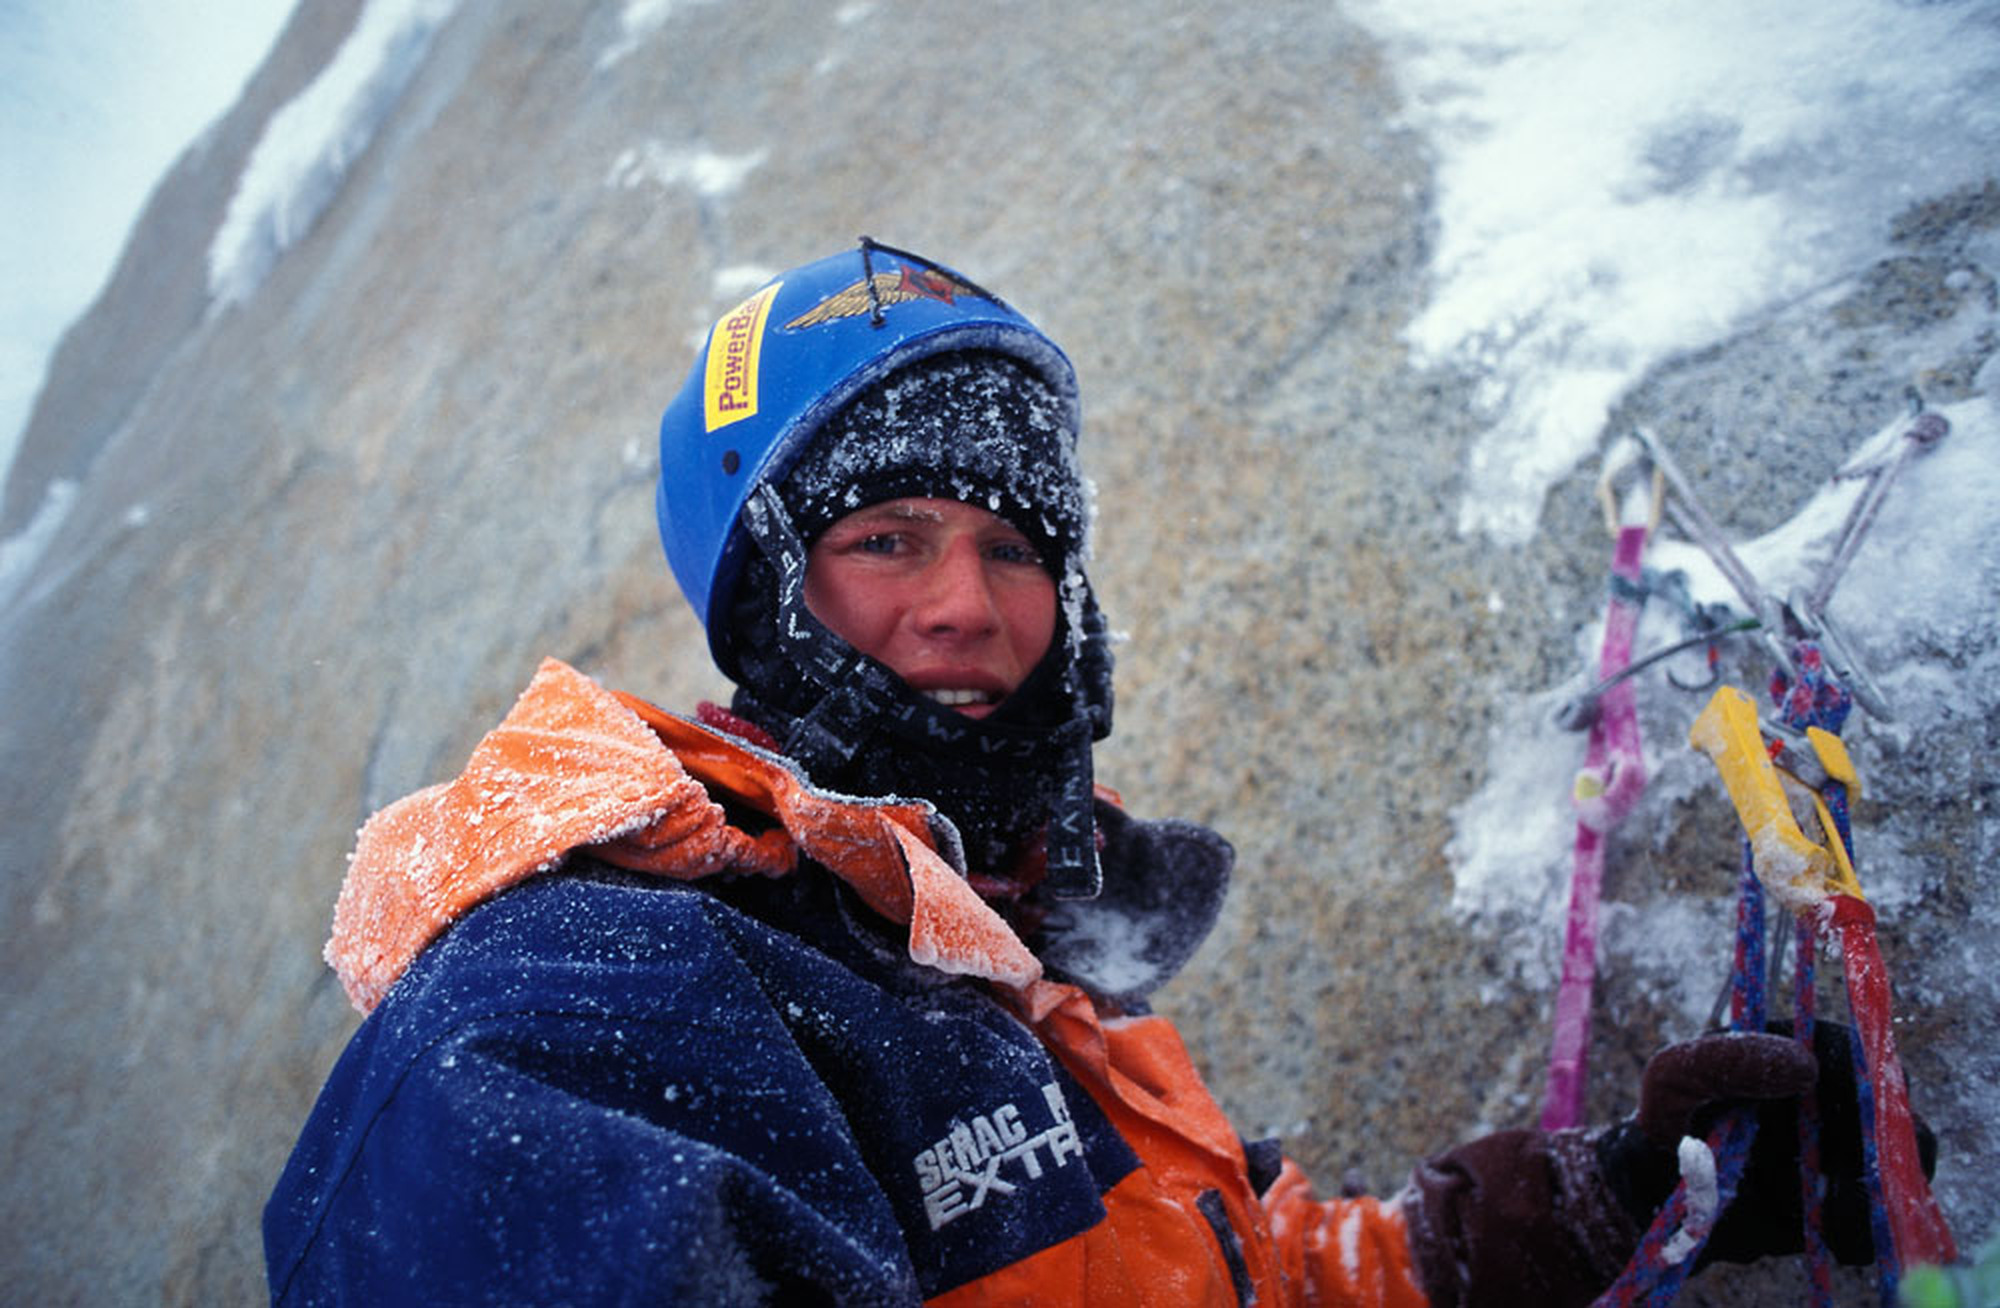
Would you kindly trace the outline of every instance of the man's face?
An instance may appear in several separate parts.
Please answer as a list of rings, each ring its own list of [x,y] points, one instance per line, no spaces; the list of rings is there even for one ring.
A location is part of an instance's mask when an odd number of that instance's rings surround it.
[[[910,687],[971,718],[985,717],[1031,673],[1049,647],[1056,626],[1056,584],[1027,538],[1006,520],[985,510],[950,499],[902,498],[868,506],[838,519],[820,535],[809,551],[804,594],[809,610],[837,635],[897,673]]]

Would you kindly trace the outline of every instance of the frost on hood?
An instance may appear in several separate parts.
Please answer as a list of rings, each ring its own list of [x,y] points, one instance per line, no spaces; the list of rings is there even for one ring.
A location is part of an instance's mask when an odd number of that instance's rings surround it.
[[[999,513],[1034,538],[1061,551],[1050,565],[1066,565],[1084,558],[1090,506],[1075,452],[1076,436],[1070,403],[1021,361],[992,351],[954,351],[909,363],[859,393],[819,428],[784,478],[780,489],[801,533],[808,538],[839,516],[870,503],[908,495],[955,499]]]
[[[1097,899],[1056,901],[1037,951],[1047,967],[1130,1011],[1143,1011],[1146,998],[1181,969],[1213,928],[1226,891],[1235,852],[1222,837],[1204,827],[1181,821],[1140,822],[1111,806],[1099,805],[1096,818],[1106,841],[1101,854],[1104,888]]]
[[[727,743],[714,732],[629,698],[621,700],[566,664],[547,658],[506,719],[480,742],[457,779],[419,791],[377,812],[363,827],[341,892],[326,953],[358,1009],[372,1010],[422,949],[463,912],[588,846],[603,860],[629,870],[691,881],[727,869],[764,875],[789,875],[801,850],[855,889],[879,914],[910,927],[911,957],[938,969],[1023,986],[1040,976],[1040,964],[949,863],[915,834],[922,812],[895,814],[883,803],[842,803],[814,790],[779,760]],[[745,786],[738,800],[767,800],[779,826],[754,836],[732,826],[705,787]],[[687,767],[666,741],[687,752]]]

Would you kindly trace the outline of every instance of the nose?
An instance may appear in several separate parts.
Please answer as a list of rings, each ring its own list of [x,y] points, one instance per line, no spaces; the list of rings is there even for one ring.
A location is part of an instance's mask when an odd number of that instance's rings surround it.
[[[912,613],[917,630],[925,636],[970,639],[990,636],[999,628],[999,611],[977,542],[967,538],[953,541],[925,571],[921,596]]]

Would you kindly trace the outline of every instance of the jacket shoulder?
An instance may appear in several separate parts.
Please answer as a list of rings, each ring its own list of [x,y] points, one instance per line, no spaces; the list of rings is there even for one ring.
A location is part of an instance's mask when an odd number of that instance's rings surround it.
[[[378,1303],[457,1274],[492,1287],[499,1267],[538,1257],[555,1279],[507,1285],[527,1302],[590,1298],[581,1269],[597,1264],[669,1301],[718,1301],[688,1250],[718,1247],[771,1283],[810,1286],[836,1302],[907,1303],[968,1280],[1097,1222],[1103,1191],[1137,1164],[1127,1147],[1028,1030],[976,983],[937,976],[841,925],[838,887],[817,876],[687,887],[611,872],[537,877],[469,912],[416,961],[360,1030],[327,1085],[265,1215],[274,1298],[282,1285],[367,1284],[401,1266],[408,1285],[386,1287]]]
[[[580,1302],[627,1294],[663,1301],[729,1301],[774,1285],[810,1286],[833,1302],[915,1302],[915,1280],[894,1215],[873,1185],[837,1100],[799,1051],[757,977],[756,937],[732,910],[696,889],[566,874],[535,879],[469,912],[420,957],[361,1027],[330,1077],[265,1210],[266,1256],[274,1302],[426,1302],[444,1286],[474,1302]]]

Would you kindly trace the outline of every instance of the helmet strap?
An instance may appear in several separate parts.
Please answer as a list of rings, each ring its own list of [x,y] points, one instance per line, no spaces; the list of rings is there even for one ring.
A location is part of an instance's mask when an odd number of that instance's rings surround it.
[[[787,754],[805,767],[809,775],[830,773],[846,766],[862,747],[892,690],[889,680],[894,674],[881,664],[860,655],[812,616],[803,596],[808,554],[777,491],[768,483],[761,485],[744,508],[745,527],[777,573],[777,615],[781,639],[809,676],[827,691],[807,714],[795,720],[784,741]]]

